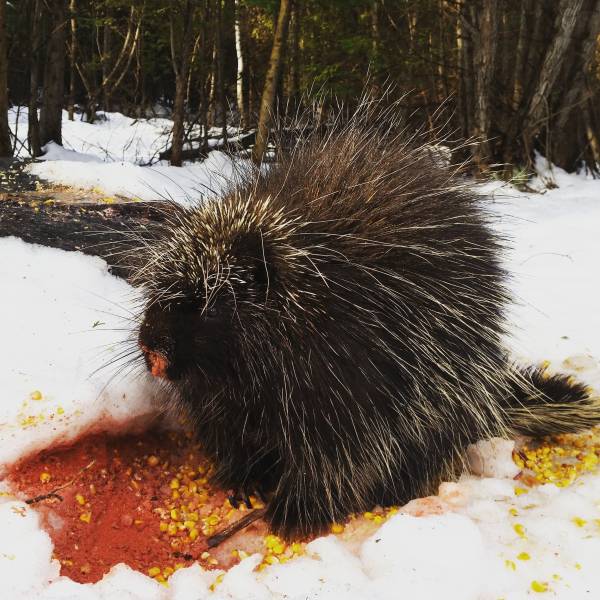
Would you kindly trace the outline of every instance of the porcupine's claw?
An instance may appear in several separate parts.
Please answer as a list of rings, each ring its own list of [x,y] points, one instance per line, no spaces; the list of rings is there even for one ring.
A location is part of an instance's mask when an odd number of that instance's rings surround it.
[[[262,503],[267,504],[267,496],[261,485],[257,485],[251,493],[244,490],[234,490],[233,494],[228,497],[229,502],[233,508],[237,509],[242,501],[248,509],[254,508],[250,496],[255,495]]]
[[[253,507],[249,494],[244,491],[236,490],[233,494],[228,497],[228,501],[234,509],[238,508],[241,502],[245,504],[248,509],[252,509]]]

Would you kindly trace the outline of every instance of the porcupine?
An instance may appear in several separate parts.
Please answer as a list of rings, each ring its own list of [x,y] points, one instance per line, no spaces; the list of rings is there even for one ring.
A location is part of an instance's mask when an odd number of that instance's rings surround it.
[[[138,339],[149,371],[169,383],[174,403],[188,412],[199,441],[215,465],[214,481],[244,496],[258,491],[268,498],[265,518],[273,531],[289,539],[323,532],[330,524],[377,505],[400,505],[415,497],[434,493],[441,480],[458,474],[466,445],[491,436],[542,435],[582,430],[600,422],[600,411],[583,385],[559,374],[548,378],[541,370],[512,366],[503,344],[509,295],[500,257],[505,245],[490,226],[484,200],[437,159],[418,136],[406,136],[389,112],[362,107],[347,121],[307,134],[268,169],[244,169],[222,196],[173,210],[157,239],[146,245],[147,263],[135,276],[147,299]]]

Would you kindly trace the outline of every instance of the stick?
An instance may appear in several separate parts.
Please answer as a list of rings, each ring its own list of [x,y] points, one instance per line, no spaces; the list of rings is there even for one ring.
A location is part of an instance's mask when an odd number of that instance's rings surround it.
[[[82,468],[76,476],[71,480],[49,492],[32,498],[26,499],[25,503],[29,505],[34,504],[46,499],[55,498],[61,501],[64,499],[56,492],[58,492],[73,484],[83,473],[94,465],[95,459],[89,463],[89,464]]]
[[[245,528],[265,515],[266,509],[262,508],[263,509],[256,509],[225,528],[220,532],[207,538],[207,544],[208,548],[213,548],[219,545],[239,531]]]

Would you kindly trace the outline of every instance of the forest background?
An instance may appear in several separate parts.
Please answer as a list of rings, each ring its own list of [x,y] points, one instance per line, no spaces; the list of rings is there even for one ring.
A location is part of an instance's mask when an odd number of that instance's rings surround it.
[[[38,157],[49,140],[61,143],[62,110],[66,108],[70,119],[98,120],[104,112],[117,111],[140,119],[168,115],[174,121],[170,143],[160,157],[177,166],[185,160],[202,160],[213,147],[234,152],[251,150],[256,161],[262,158],[268,141],[271,114],[300,111],[317,89],[321,97],[314,126],[326,126],[331,106],[341,100],[351,109],[364,92],[377,98],[391,85],[386,101],[396,101],[410,127],[437,128],[459,147],[461,140],[477,140],[456,154],[482,171],[492,170],[514,180],[531,172],[536,151],[570,172],[582,168],[597,176],[600,168],[600,0],[7,0],[0,0],[0,157],[19,153],[18,138],[8,127],[7,111],[12,107],[28,107],[27,153]],[[228,125],[240,126],[244,134],[232,135]],[[218,142],[211,142],[215,127],[220,128]]]

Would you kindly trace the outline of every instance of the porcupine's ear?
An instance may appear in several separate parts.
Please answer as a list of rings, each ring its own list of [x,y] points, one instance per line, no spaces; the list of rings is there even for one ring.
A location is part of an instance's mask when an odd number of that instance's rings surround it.
[[[268,286],[273,280],[275,276],[275,272],[272,254],[260,231],[246,233],[237,240],[236,247],[236,253],[242,265],[246,268],[248,275],[249,283],[255,283],[262,286]]]

